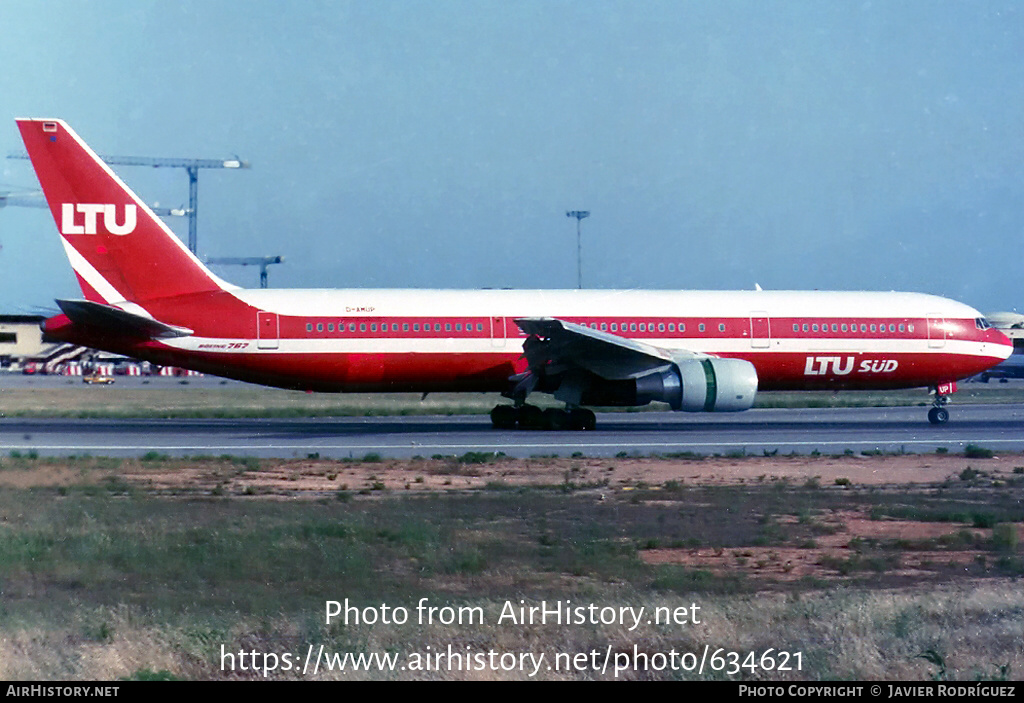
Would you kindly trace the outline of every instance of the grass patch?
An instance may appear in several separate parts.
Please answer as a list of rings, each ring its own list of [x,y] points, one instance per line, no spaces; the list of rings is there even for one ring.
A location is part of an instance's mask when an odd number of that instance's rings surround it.
[[[991,459],[994,455],[994,451],[977,445],[969,444],[965,447],[964,453],[967,458],[982,459]]]
[[[68,463],[85,483],[24,489],[0,486],[0,628],[0,672],[8,678],[216,677],[219,646],[292,652],[312,642],[341,651],[411,651],[447,638],[459,646],[486,647],[569,644],[578,652],[607,645],[607,633],[583,628],[494,628],[493,622],[505,601],[646,605],[699,603],[727,640],[715,644],[741,650],[785,646],[806,653],[807,678],[864,678],[881,671],[910,680],[923,675],[926,662],[910,663],[914,652],[958,646],[983,617],[993,640],[1017,627],[1024,600],[1014,582],[985,602],[935,595],[962,582],[991,589],[1024,572],[1019,543],[1019,492],[954,478],[944,486],[889,488],[847,485],[836,491],[824,479],[804,488],[803,479],[709,486],[683,479],[595,480],[584,462],[570,462],[547,487],[511,483],[496,455],[442,458],[436,465],[488,476],[484,488],[447,493],[372,489],[377,484],[399,485],[383,465],[361,468],[363,478],[353,481],[351,464],[323,462],[308,475],[335,477],[319,497],[292,499],[239,491],[239,472],[279,470],[271,461],[251,464],[229,457],[115,462],[124,472],[94,474],[106,459],[82,457]],[[427,594],[435,604],[482,603],[493,626],[488,630],[364,629],[323,625],[324,599],[347,598],[365,605],[384,603],[412,606]],[[849,511],[886,520],[910,519],[960,523],[949,536],[916,540],[862,539],[851,542],[849,553],[822,561],[830,571],[787,581],[779,575],[783,550],[827,544],[820,536],[845,530],[837,514]],[[203,487],[227,486],[216,499],[197,491],[171,496],[147,487],[146,476],[179,468],[196,469],[213,473]],[[696,549],[738,554],[724,569],[648,563],[671,549]],[[971,678],[1020,642],[1018,638],[987,651],[973,639],[969,661],[958,655],[948,677]],[[977,550],[981,560],[926,566],[912,577],[900,573],[901,564],[917,567],[918,551]],[[687,630],[643,627],[629,636],[657,651],[691,643]],[[433,463],[409,461],[405,483],[425,483]],[[91,672],[78,668],[99,650],[120,668]],[[871,639],[867,653],[837,656],[834,643]],[[120,649],[125,643],[162,654],[149,660]]]

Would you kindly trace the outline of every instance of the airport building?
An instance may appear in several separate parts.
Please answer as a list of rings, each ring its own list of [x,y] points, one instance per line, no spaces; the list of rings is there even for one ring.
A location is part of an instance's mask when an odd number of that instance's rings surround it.
[[[0,319],[0,366],[6,367],[17,364],[26,359],[33,359],[47,356],[57,345],[44,342],[40,325],[45,318],[37,315],[21,315],[1,314]]]
[[[172,367],[158,367],[128,359],[122,356],[70,344],[45,340],[40,325],[47,318],[35,315],[0,314],[0,371],[31,374],[54,374],[74,376],[82,376],[90,373],[100,376],[109,377],[115,374],[132,376],[154,374],[175,376],[202,375]]]
[[[977,379],[987,383],[990,379],[997,379],[1004,383],[1008,379],[1024,379],[1024,315],[1013,312],[990,313],[986,316],[992,324],[1007,336],[1013,342],[1013,352],[1010,357],[998,365],[980,374]]]
[[[70,364],[75,365],[86,359],[95,357],[97,353],[86,348],[64,343],[46,341],[40,326],[46,318],[38,315],[22,315],[0,314],[0,370],[29,373],[60,373]]]

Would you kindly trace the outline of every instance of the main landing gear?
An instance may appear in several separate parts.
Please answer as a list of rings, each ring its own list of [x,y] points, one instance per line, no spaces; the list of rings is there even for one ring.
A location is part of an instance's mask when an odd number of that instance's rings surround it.
[[[508,429],[541,430],[578,430],[585,431],[594,430],[596,426],[596,416],[591,410],[583,408],[574,408],[560,409],[554,408],[542,409],[532,405],[524,404],[520,406],[504,405],[497,405],[490,414],[494,429]]]
[[[949,401],[949,397],[939,393],[938,388],[936,388],[932,407],[928,410],[928,418],[930,423],[934,425],[942,425],[949,421],[949,413],[945,406]]]

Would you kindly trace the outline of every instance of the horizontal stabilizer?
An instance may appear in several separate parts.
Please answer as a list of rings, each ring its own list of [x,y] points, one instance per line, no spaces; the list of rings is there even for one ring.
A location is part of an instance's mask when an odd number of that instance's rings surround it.
[[[116,307],[86,300],[57,300],[56,302],[67,317],[77,324],[118,334],[147,338],[168,338],[189,336],[193,334],[193,330],[160,322],[153,318],[129,312]]]

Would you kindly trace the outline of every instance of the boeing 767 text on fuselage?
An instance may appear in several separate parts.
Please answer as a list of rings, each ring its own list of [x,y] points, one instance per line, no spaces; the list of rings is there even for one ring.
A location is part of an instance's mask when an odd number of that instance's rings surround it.
[[[244,290],[225,282],[208,270],[66,123],[57,119],[18,119],[18,125],[85,298],[57,301],[63,312],[43,323],[49,337],[154,362],[275,387],[330,392],[499,392],[512,400],[491,411],[494,426],[593,429],[596,417],[586,406],[638,406],[657,400],[683,411],[737,411],[751,408],[757,390],[886,389],[927,386],[936,390],[929,418],[935,425],[947,421],[946,398],[957,380],[977,374],[1009,357],[1013,346],[972,307],[937,296],[900,292],[554,290]],[[543,411],[526,402],[530,393],[552,393],[566,408]]]

